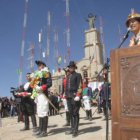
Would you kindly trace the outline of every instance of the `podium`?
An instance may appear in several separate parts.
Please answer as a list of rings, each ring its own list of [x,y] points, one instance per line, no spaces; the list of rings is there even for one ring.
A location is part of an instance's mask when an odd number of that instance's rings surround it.
[[[111,73],[110,71],[111,77],[111,83],[112,113],[112,140],[140,140],[140,46],[135,46],[133,47],[129,47],[113,50],[111,50],[110,55]]]

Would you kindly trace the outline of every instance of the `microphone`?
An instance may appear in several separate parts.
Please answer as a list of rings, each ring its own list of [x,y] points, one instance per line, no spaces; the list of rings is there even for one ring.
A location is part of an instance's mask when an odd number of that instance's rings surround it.
[[[130,26],[127,30],[126,35],[125,33],[124,39],[127,39],[129,34],[131,30]]]
[[[124,35],[126,36],[124,36],[122,41],[118,47],[119,49],[121,46],[128,37],[131,30],[130,26],[127,30],[126,34]]]

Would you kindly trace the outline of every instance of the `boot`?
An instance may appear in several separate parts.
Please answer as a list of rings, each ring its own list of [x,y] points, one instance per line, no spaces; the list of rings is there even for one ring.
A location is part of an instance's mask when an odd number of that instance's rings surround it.
[[[55,113],[53,112],[55,112],[53,108],[52,110],[52,114],[54,117]]]
[[[98,112],[99,114],[102,113],[102,110],[100,105],[98,105]]]
[[[52,109],[50,109],[50,113],[49,113],[51,117],[52,115]]]
[[[24,118],[22,111],[20,114],[21,116],[21,121],[24,122],[25,121]]]
[[[70,126],[70,116],[69,112],[66,112],[66,124],[63,126]]]
[[[78,136],[78,132],[79,122],[79,114],[75,116],[74,117],[74,130],[72,136],[73,137],[77,137]]]
[[[89,118],[89,112],[90,111],[86,110],[86,120],[90,119]]]
[[[37,133],[33,134],[33,136],[37,136],[41,134],[43,130],[43,118],[39,118],[39,131],[38,129]]]
[[[20,122],[21,121],[21,117],[19,113],[18,116],[18,118],[17,122]],[[3,114],[2,117],[3,119]]]
[[[38,138],[47,136],[47,132],[48,122],[48,116],[44,116],[46,117],[42,118],[43,120],[42,132],[36,137]]]
[[[73,134],[74,130],[74,125],[75,121],[74,123],[74,117],[72,115],[71,120],[71,129],[69,131],[65,132],[65,135],[68,135]]]
[[[67,126],[70,126],[71,118],[70,114],[71,113],[67,112],[67,120],[69,125]]]
[[[21,131],[29,130],[29,116],[27,115],[25,115],[25,127],[22,129],[19,130]]]
[[[33,132],[37,132],[37,128],[36,119],[35,115],[31,115],[31,117],[33,128]]]
[[[89,120],[92,121],[92,110],[89,110]]]

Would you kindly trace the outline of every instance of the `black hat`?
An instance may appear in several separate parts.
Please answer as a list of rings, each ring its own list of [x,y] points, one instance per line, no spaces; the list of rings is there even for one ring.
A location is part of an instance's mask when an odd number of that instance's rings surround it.
[[[70,61],[69,65],[66,67],[73,67],[77,68],[76,63],[74,61]]]
[[[46,67],[46,64],[42,61],[39,60],[38,62],[36,59],[35,63],[38,65],[42,64],[43,65]]]

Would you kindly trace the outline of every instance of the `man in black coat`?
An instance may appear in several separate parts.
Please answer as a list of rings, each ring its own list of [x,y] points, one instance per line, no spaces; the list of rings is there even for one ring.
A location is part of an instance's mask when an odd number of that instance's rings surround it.
[[[37,127],[35,114],[34,105],[34,100],[30,98],[30,96],[28,95],[22,98],[22,102],[21,109],[22,107],[22,112],[25,118],[25,126],[22,130],[21,128],[21,131],[29,130],[29,116],[31,116],[31,118],[33,126],[33,132],[36,132],[37,131]],[[32,88],[30,86],[31,79],[30,77],[30,73],[27,73],[26,76],[27,81],[28,81],[23,87],[23,91],[28,93],[32,93]]]
[[[50,116],[54,115],[54,110],[51,104],[49,104],[49,114]],[[53,102],[53,93],[49,91],[48,93],[48,97],[52,104]]]
[[[76,137],[78,134],[79,118],[79,112],[81,104],[80,97],[81,99],[82,89],[82,79],[81,74],[75,72],[76,67],[77,68],[74,61],[70,61],[69,66],[68,66],[70,71],[70,75],[67,77],[66,84],[66,96],[67,100],[68,108],[70,114],[71,120],[71,130],[65,133],[67,134],[65,135],[72,134],[73,137]]]

